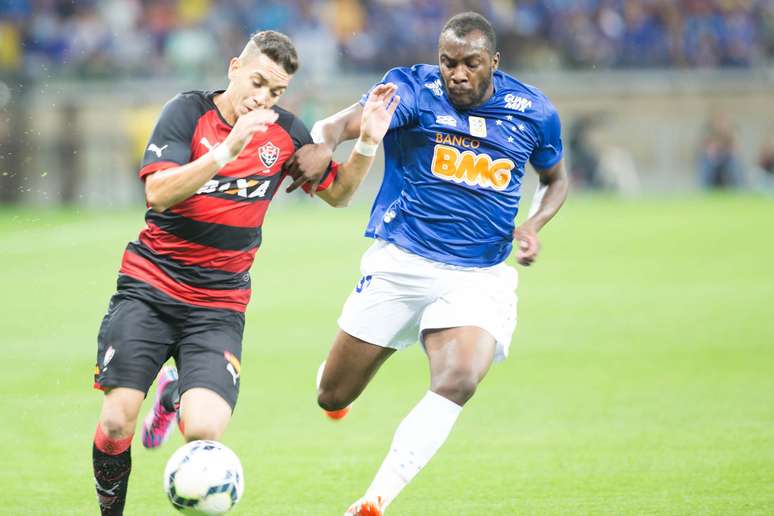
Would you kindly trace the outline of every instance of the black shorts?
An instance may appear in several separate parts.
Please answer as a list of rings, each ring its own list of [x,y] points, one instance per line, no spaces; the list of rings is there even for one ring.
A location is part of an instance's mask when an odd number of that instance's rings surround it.
[[[240,366],[244,319],[244,313],[224,309],[200,307],[180,302],[144,283],[121,276],[118,290],[112,297],[98,334],[98,348],[94,379],[94,387],[105,391],[114,387],[127,387],[140,390],[146,394],[162,366],[170,357],[174,357],[178,369],[180,394],[193,387],[202,387],[214,391],[226,400],[233,410],[237,401],[240,382]]]

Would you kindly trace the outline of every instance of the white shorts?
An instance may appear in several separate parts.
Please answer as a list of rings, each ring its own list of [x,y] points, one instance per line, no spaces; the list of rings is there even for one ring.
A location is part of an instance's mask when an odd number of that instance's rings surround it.
[[[516,323],[516,303],[517,271],[504,263],[490,267],[480,268],[452,266],[420,257],[383,240],[376,240],[361,258],[361,279],[345,303],[338,324],[343,331],[364,341],[384,347],[402,349],[422,340],[422,332],[427,329],[475,326],[484,329],[496,339],[497,346],[495,361],[506,359]]]

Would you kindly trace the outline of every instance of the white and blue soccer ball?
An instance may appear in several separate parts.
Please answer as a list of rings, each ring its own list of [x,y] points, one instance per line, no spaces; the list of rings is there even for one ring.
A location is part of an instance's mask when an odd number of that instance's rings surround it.
[[[221,443],[207,440],[197,440],[184,445],[174,453],[167,463],[164,474],[164,487],[168,497],[174,507],[185,514],[194,515],[222,515],[235,506],[243,494],[244,486],[242,465],[234,452]]]

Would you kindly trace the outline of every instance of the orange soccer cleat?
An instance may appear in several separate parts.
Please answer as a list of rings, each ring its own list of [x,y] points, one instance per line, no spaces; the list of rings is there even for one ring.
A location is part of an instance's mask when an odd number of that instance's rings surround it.
[[[370,500],[362,499],[362,498],[351,505],[344,516],[383,516],[383,501],[381,497],[378,497],[376,502]]]
[[[333,411],[324,411],[327,417],[333,420],[339,420],[345,417],[350,411],[350,407],[349,406],[342,409],[337,410]]]

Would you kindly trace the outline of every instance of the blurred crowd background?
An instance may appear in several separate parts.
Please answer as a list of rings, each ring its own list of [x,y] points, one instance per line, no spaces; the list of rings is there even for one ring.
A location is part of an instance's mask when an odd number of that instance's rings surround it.
[[[223,86],[227,59],[238,54],[251,32],[270,28],[289,34],[300,52],[302,69],[283,102],[310,124],[318,117],[349,104],[389,67],[436,61],[437,34],[447,18],[460,11],[475,10],[491,18],[497,30],[502,68],[543,88],[553,98],[562,115],[570,170],[576,187],[609,190],[631,194],[696,187],[772,189],[774,182],[774,9],[774,0],[199,0],[1,0],[0,5],[0,181],[0,201],[131,203],[142,194],[132,175],[160,105],[179,90]]]
[[[505,67],[530,68],[753,67],[774,61],[774,0],[493,0],[477,1],[417,0],[5,0],[0,3],[0,66],[34,75],[53,72],[92,77],[112,77],[118,74],[145,76],[218,70],[222,60],[237,53],[246,37],[258,27],[287,32],[302,48],[316,49],[314,66],[330,71],[346,69],[378,71],[404,63],[433,61],[438,28],[451,14],[474,8],[495,22]]]

